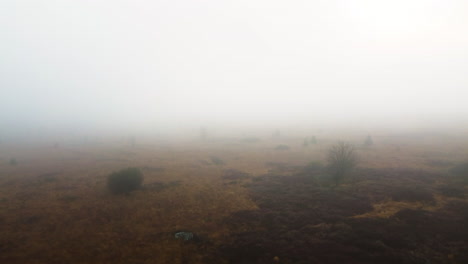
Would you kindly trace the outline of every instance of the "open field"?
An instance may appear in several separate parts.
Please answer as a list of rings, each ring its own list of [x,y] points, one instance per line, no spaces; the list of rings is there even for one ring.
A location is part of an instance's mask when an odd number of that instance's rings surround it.
[[[345,138],[356,145],[360,167],[336,189],[327,184],[325,169],[319,166],[312,168],[304,167],[311,161],[325,162],[328,148],[340,138],[317,137],[318,143],[303,146],[304,137],[233,138],[184,141],[147,140],[132,146],[122,141],[96,142],[77,144],[64,142],[59,145],[47,144],[15,145],[3,142],[0,147],[0,263],[305,263],[468,263],[468,187],[447,173],[453,166],[468,161],[468,142],[465,138],[435,135],[417,134],[413,135],[376,135],[373,146],[362,147],[363,138]],[[141,189],[126,195],[112,195],[106,188],[107,177],[111,172],[127,167],[138,167],[143,171],[145,179]],[[197,236],[196,241],[175,240],[176,231],[191,231]],[[13,157],[18,164],[8,164]]]

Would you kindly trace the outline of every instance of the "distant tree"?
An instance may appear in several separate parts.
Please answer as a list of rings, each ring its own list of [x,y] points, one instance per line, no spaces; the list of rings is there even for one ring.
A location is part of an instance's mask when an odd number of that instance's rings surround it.
[[[307,147],[309,144],[309,140],[306,138],[305,137],[303,144],[304,147]]]
[[[364,143],[365,146],[369,146],[373,145],[373,141],[370,135],[368,135]]]
[[[309,144],[317,144],[317,140],[315,136],[312,136],[309,142],[311,143]]]
[[[327,159],[328,163],[328,167],[336,186],[342,181],[344,177],[356,167],[357,163],[357,157],[355,153],[354,148],[350,143],[340,142],[332,146],[329,150]]]

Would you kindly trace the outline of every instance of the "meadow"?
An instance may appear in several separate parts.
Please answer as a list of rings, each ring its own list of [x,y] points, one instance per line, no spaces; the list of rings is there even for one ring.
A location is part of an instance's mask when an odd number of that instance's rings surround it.
[[[451,168],[468,160],[468,141],[466,137],[419,133],[405,134],[375,133],[372,146],[363,146],[365,134],[340,137],[329,135],[243,137],[171,140],[136,140],[136,145],[122,139],[81,142],[40,143],[23,145],[5,142],[0,143],[0,263],[297,263],[468,263],[468,184],[449,173]],[[340,139],[354,143],[359,159],[358,167],[337,188],[328,183],[325,165],[327,150]],[[107,188],[106,181],[110,173],[128,167],[139,167],[145,176],[142,188],[127,195],[113,195]],[[197,239],[186,241],[173,237],[179,231],[193,232]],[[316,136],[317,143],[304,146],[304,139]]]

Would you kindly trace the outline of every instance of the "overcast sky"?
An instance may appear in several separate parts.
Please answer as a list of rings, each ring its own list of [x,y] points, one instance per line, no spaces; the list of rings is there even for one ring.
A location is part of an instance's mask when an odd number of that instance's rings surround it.
[[[415,116],[468,117],[468,0],[309,0],[305,1],[239,0],[231,1],[209,0],[169,0],[165,1],[121,0],[1,0],[0,8],[0,125],[29,124],[53,127],[72,125],[83,126],[110,125],[157,125],[166,122],[200,125],[211,122],[248,120],[255,123],[264,120],[320,119],[335,118],[359,120],[364,117],[405,118]]]

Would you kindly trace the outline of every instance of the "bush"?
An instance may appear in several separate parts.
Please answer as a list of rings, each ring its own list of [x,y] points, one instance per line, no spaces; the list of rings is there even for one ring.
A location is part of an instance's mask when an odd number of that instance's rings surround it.
[[[140,188],[142,184],[143,180],[143,175],[139,168],[127,168],[110,174],[108,178],[108,187],[110,191],[114,194],[126,194],[130,192]]]
[[[330,148],[327,159],[328,161],[328,166],[332,175],[334,182],[336,187],[342,179],[353,169],[354,169],[357,164],[357,159],[356,155],[354,151],[354,147],[348,143],[340,142]]]

